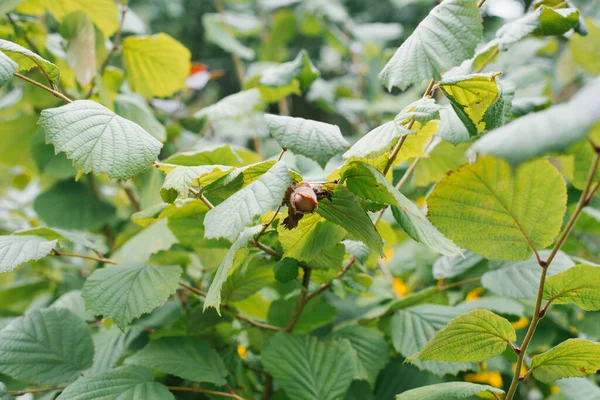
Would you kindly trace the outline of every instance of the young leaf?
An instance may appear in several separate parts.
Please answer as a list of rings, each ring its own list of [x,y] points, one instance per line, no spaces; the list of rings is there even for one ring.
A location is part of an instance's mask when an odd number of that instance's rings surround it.
[[[125,363],[143,367],[147,367],[194,382],[209,382],[218,386],[222,386],[226,383],[225,378],[228,372],[223,361],[218,353],[210,347],[208,342],[196,338],[178,337],[167,337],[151,341],[141,350],[126,359]]]
[[[42,227],[33,228],[14,232],[14,235],[28,235],[39,236],[51,241],[57,240],[62,242],[63,241],[69,242],[103,253],[107,252],[108,250],[105,244],[103,243],[101,238],[95,235],[84,232],[69,231],[57,228]]]
[[[82,295],[86,303],[87,309],[113,319],[122,330],[134,319],[139,317],[143,314],[148,313],[165,303],[169,296],[176,291],[182,271],[179,266],[164,266],[160,267],[142,264],[124,264],[95,270],[86,281],[82,290]]]
[[[235,118],[247,115],[253,112],[259,103],[261,96],[259,90],[254,88],[236,93],[225,97],[218,101],[218,102],[203,108],[194,114],[194,117],[199,118],[206,118],[211,121],[222,119]]]
[[[348,144],[342,135],[338,126],[316,121],[277,115],[267,114],[265,117],[265,121],[269,130],[281,147],[314,160],[323,168],[332,157],[343,152],[347,149]]]
[[[392,205],[395,217],[402,227],[413,239],[422,243],[443,254],[450,255],[460,254],[460,250],[453,242],[442,235],[429,221],[420,209],[391,185],[379,171],[367,164],[360,162],[353,162],[343,168],[341,175],[341,182],[345,182],[348,189],[361,198]]]
[[[273,375],[276,384],[281,386],[290,398],[310,400],[336,400],[344,396],[353,379],[355,367],[353,357],[355,353],[347,340],[338,341],[322,342],[313,337],[306,336],[302,337],[280,332],[271,338],[262,352],[262,360],[266,370]]]
[[[474,396],[486,399],[500,399],[504,397],[504,391],[500,389],[491,386],[466,382],[446,382],[422,387],[410,390],[396,396],[396,400],[445,400],[449,398],[468,398]]]
[[[85,322],[67,309],[50,308],[48,309],[31,311],[25,316],[14,320],[0,332],[0,373],[7,375],[17,380],[46,385],[62,385],[75,381],[81,373],[92,365],[94,349],[89,328]]]
[[[60,81],[60,72],[57,66],[29,50],[15,43],[6,40],[0,39],[0,50],[11,59],[18,64],[17,71],[28,70],[36,66],[40,68],[42,72],[53,84],[58,85]]]
[[[371,220],[362,208],[357,197],[342,185],[331,185],[326,188],[332,192],[332,198],[320,201],[317,209],[317,213],[327,220],[332,222],[344,228],[352,238],[361,241],[374,251],[381,251],[383,244],[382,238],[375,228]]]
[[[3,53],[0,50],[0,87],[2,87],[8,83],[12,78],[18,67],[16,63]]]
[[[475,164],[463,166],[437,184],[428,199],[428,217],[434,225],[458,245],[490,259],[513,261],[525,259],[530,256],[533,248],[539,250],[551,244],[561,228],[566,205],[566,189],[564,180],[555,167],[546,160],[533,161],[522,166],[514,174],[507,162],[491,157],[479,158]]]
[[[515,330],[509,321],[487,310],[474,310],[466,314],[456,317],[430,340],[420,352],[409,359],[450,361],[457,362],[480,362],[502,353],[506,348],[509,342],[517,340]]]
[[[167,97],[185,88],[185,81],[189,74],[191,67],[191,53],[185,46],[165,33],[160,33],[152,36],[128,37],[123,40],[123,58],[127,74],[127,79],[131,89],[147,97]]]
[[[548,351],[537,356],[532,359],[531,369],[535,378],[545,383],[550,383],[560,378],[573,377],[578,377],[596,373],[600,368],[600,343],[595,343],[587,340],[577,339],[568,339]]]
[[[544,299],[552,302],[556,304],[574,304],[580,308],[587,311],[595,311],[600,310],[600,267],[582,264],[571,268],[563,272],[550,277],[546,281],[544,288]]]
[[[73,160],[73,165],[85,173],[91,172],[98,174],[105,172],[111,178],[127,180],[147,169],[148,165],[156,159],[163,145],[138,125],[121,117],[98,103],[88,100],[78,100],[61,107],[48,109],[42,111],[39,123],[46,132],[46,141],[54,145],[56,152],[65,152],[68,158]]]
[[[142,263],[148,261],[151,255],[163,251],[169,250],[173,245],[178,243],[178,239],[171,231],[168,226],[168,220],[164,218],[151,224],[125,242],[124,244],[113,253],[112,258],[121,263],[125,263],[138,262]]]
[[[13,235],[7,236],[0,236],[0,273],[10,272],[16,268],[20,264],[33,260],[38,260],[48,255],[57,244],[57,240],[48,240],[43,237],[30,235],[23,236]]]
[[[124,366],[96,375],[88,375],[81,378],[66,388],[57,398],[57,400],[81,400],[134,399],[169,400],[175,400],[175,398],[168,388],[162,384],[154,381],[154,377],[151,369],[145,367],[135,366]]]
[[[475,53],[475,47],[481,41],[483,33],[482,21],[476,0],[446,0],[431,10],[429,14],[417,27],[408,39],[404,42],[378,76],[389,91],[394,85],[402,90],[406,89],[409,85],[419,83],[426,79],[440,79],[443,72],[467,59],[471,58]]]
[[[243,230],[227,252],[224,259],[219,266],[209,289],[204,303],[203,310],[205,310],[210,307],[215,308],[220,316],[221,290],[223,285],[229,275],[229,271],[238,257],[238,251],[246,247],[247,243],[262,229],[262,224]]]

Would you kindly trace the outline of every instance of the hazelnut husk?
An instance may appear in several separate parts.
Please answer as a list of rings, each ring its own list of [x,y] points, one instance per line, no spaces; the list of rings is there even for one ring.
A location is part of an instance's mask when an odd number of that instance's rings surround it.
[[[297,227],[298,223],[303,216],[308,213],[313,213],[318,207],[318,199],[316,194],[311,185],[305,182],[301,182],[290,186],[286,192],[284,202],[288,207],[288,217],[285,218],[283,222],[287,229],[293,229]]]

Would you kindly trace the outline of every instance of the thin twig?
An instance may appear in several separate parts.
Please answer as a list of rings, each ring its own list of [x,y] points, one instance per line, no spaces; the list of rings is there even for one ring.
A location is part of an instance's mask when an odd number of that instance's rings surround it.
[[[282,254],[276,250],[270,247],[255,239],[250,239],[250,243],[274,257],[280,259],[282,256]]]
[[[297,305],[292,314],[286,325],[285,331],[292,333],[308,301],[308,289],[310,282],[310,278],[312,271],[309,267],[303,267],[304,272],[302,282],[302,290],[300,293],[298,300]]]
[[[44,393],[54,391],[62,391],[66,389],[66,387],[57,387],[53,388],[49,388],[31,389],[27,389],[19,391],[8,391],[7,393],[8,395],[17,396],[22,396],[28,394]]]
[[[68,103],[72,103],[73,101],[61,93],[36,81],[29,78],[15,71],[14,76],[45,90],[49,92],[55,96],[56,97]]]
[[[106,258],[102,256],[90,256],[78,254],[62,252],[56,249],[52,249],[52,254],[59,257],[70,257],[86,259],[92,260],[104,263],[114,264],[118,264],[118,262],[114,260]]]
[[[24,38],[25,40],[32,51],[39,55],[41,53],[40,51],[30,38],[26,31],[23,28]],[[7,18],[9,22],[13,27],[16,33],[19,28],[18,26],[10,14],[11,13],[6,13]]]
[[[177,391],[188,392],[208,394],[218,396],[232,398],[238,400],[245,400],[245,399],[233,393],[222,392],[204,389],[188,387],[167,386],[170,391]]]
[[[307,295],[307,302],[319,295],[325,291],[330,288],[334,280],[338,280],[342,278],[352,267],[356,262],[358,258],[351,256],[348,260],[346,264],[342,269],[337,275],[336,277],[326,283],[322,284],[319,288]]]
[[[283,148],[277,159],[277,162],[281,161],[281,160],[283,156],[287,150],[288,149]]]
[[[232,59],[234,63],[240,86],[244,86],[243,85],[245,78],[245,74],[244,67],[243,63],[240,57],[232,53]],[[220,16],[222,22],[231,35],[234,35],[234,32],[232,28],[227,22],[226,14],[224,6],[222,0],[213,0],[218,13]]]
[[[128,182],[122,182],[122,187],[126,194],[134,211],[138,213],[141,209],[141,206],[140,201],[137,194],[134,189],[132,184]]]

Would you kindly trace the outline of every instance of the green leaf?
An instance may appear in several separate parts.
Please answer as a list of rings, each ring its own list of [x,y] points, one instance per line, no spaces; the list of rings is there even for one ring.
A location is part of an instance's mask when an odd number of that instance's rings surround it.
[[[132,94],[119,94],[115,100],[115,112],[122,117],[136,123],[149,133],[156,139],[161,142],[165,142],[167,138],[165,128],[155,117],[151,109],[142,97]]]
[[[469,145],[465,144],[454,145],[445,141],[440,141],[429,152],[429,156],[420,160],[415,170],[414,185],[421,187],[427,186],[444,178],[450,171],[454,171],[460,166],[466,163],[467,159],[465,153]]]
[[[125,332],[119,329],[116,325],[112,325],[109,329],[103,330],[93,335],[94,346],[95,348],[94,362],[93,366],[87,372],[86,376],[96,375],[111,370],[119,361],[131,343],[139,336],[141,329],[136,328],[130,329],[128,328]]]
[[[222,20],[220,14],[204,14],[202,18],[202,24],[205,30],[205,40],[213,43],[220,47],[224,50],[246,60],[253,60],[255,57],[255,52],[250,48],[245,46],[235,37]]]
[[[0,373],[4,374],[21,381],[55,386],[69,383],[77,379],[81,373],[92,365],[94,350],[89,328],[85,322],[70,311],[65,309],[52,308],[32,311],[25,316],[14,320],[6,327],[0,331]]]
[[[236,166],[244,164],[244,160],[241,155],[242,149],[228,144],[200,141],[197,150],[193,150],[181,152],[175,154],[165,160],[165,164],[160,164],[159,169],[168,172],[177,165],[186,166],[213,165],[227,165]]]
[[[435,335],[439,331],[447,325],[453,318],[458,316],[460,312],[454,308],[440,305],[425,304],[402,309],[393,315],[390,327],[392,343],[396,351],[405,357],[409,357],[415,354],[427,344]],[[415,359],[410,362],[420,369],[429,371],[437,375],[442,376],[448,374],[455,375],[462,371],[474,369],[475,365],[471,363],[463,363],[428,360],[419,360]]]
[[[112,258],[120,263],[131,262],[144,262],[148,261],[151,255],[163,251],[168,250],[175,244],[179,242],[177,238],[170,230],[168,224],[168,220],[163,218],[153,223],[132,237],[113,253]]]
[[[230,269],[239,257],[238,251],[244,249],[250,240],[262,229],[262,225],[258,225],[253,227],[247,228],[241,232],[230,248],[227,252],[217,271],[208,291],[204,304],[203,311],[210,307],[215,308],[220,316],[221,289],[229,274]],[[206,215],[205,222],[206,227],[206,221],[209,214]],[[244,250],[243,254],[245,257],[246,253]]]
[[[282,148],[287,149],[295,153],[300,154],[315,161],[323,168],[332,157],[343,152],[349,146],[345,139],[344,139],[338,126],[316,121],[292,117],[267,114],[265,118],[266,125],[273,136]]]
[[[168,97],[185,88],[185,81],[189,74],[191,67],[191,53],[185,46],[165,33],[161,33],[150,36],[129,36],[123,40],[123,58],[127,74],[127,80],[132,90],[145,96]]]
[[[468,398],[474,396],[487,399],[500,399],[504,398],[504,391],[500,389],[491,386],[466,382],[448,382],[426,386],[410,390],[396,396],[396,400],[445,400],[449,398]]]
[[[22,236],[10,235],[8,236],[0,236],[0,273],[10,272],[16,268],[20,264],[33,260],[38,260],[48,255],[57,244],[57,240],[48,240],[43,237],[30,235]]]
[[[335,319],[337,315],[337,309],[321,298],[316,298],[308,303],[304,308],[302,313],[295,326],[293,331],[297,334],[306,334],[332,323]],[[269,324],[283,328],[287,326],[290,317],[296,308],[299,299],[298,295],[278,299],[272,302],[268,310],[267,317]]]
[[[392,205],[395,218],[411,238],[422,243],[443,254],[450,255],[460,254],[460,249],[438,231],[429,221],[419,208],[390,184],[382,174],[370,165],[360,162],[352,162],[341,170],[341,183],[345,182],[348,189],[361,198]]]
[[[131,178],[146,170],[149,164],[156,160],[163,145],[138,125],[121,117],[98,103],[88,100],[78,100],[64,106],[43,110],[39,122],[46,134],[46,141],[54,145],[56,152],[65,152],[68,158],[73,160],[73,165],[85,173],[92,172],[98,174],[104,172],[111,178],[126,180]]]
[[[501,46],[505,48],[509,45],[516,42],[529,35],[540,36],[558,36],[564,34],[576,26],[579,21],[579,11],[575,8],[561,8],[557,9],[544,5],[542,5],[534,11],[527,13],[522,17],[503,26],[498,30],[496,36]]]
[[[48,190],[42,193],[34,200],[33,205],[40,218],[49,225],[66,229],[83,230],[87,229],[92,230],[99,229],[109,221],[115,214],[115,207],[111,204],[99,199],[88,185],[70,180],[65,180],[58,182]]]
[[[600,88],[600,78],[596,78],[582,89],[566,103],[556,105],[539,112],[531,113],[489,133],[476,142],[469,151],[473,154],[491,154],[503,158],[514,166],[535,157],[541,156],[550,152],[559,152],[566,149],[576,142],[586,137],[591,126],[600,119],[600,105],[596,100],[596,95]],[[527,132],[527,137],[523,137],[523,132]],[[578,118],[573,118],[574,114]]]
[[[439,129],[437,135],[446,141],[455,145],[471,141],[470,133],[465,125],[451,105],[447,105],[440,108],[440,118]]]
[[[591,19],[587,19],[586,24],[589,30],[588,35],[584,36],[580,35],[573,35],[568,42],[569,49],[574,59],[581,67],[585,71],[590,74],[595,75],[600,74],[600,26]]]
[[[548,160],[533,161],[522,166],[514,174],[507,162],[491,157],[483,157],[474,164],[463,166],[437,184],[428,199],[428,216],[432,223],[443,233],[460,246],[490,259],[514,261],[528,258],[532,252],[532,247],[538,250],[550,245],[558,234],[561,227],[566,205],[566,187],[562,176]]]
[[[560,378],[573,377],[578,377],[596,373],[600,368],[600,343],[579,339],[568,339],[548,351],[537,356],[532,359],[531,369],[535,378],[545,383],[550,383]]]
[[[194,382],[209,382],[219,386],[225,385],[225,378],[228,372],[223,361],[217,352],[205,341],[196,338],[178,337],[166,337],[157,340],[153,340],[141,350],[126,359],[124,363],[147,367]]]
[[[564,378],[555,383],[560,389],[562,394],[569,400],[595,400],[600,398],[600,387],[588,379],[582,378]]]
[[[283,224],[279,224],[277,228],[279,241],[282,245],[284,252],[283,257],[293,258],[299,261],[309,261],[321,255],[327,250],[339,243],[346,235],[346,231],[340,227],[328,221],[316,213],[306,215],[300,220],[297,227],[291,230],[286,228]]]
[[[389,361],[389,351],[387,343],[382,334],[375,330],[364,327],[356,326],[349,326],[333,333],[333,338],[338,339],[347,339],[356,353],[356,372],[355,379],[367,381],[373,388],[375,381],[379,373]]]
[[[57,66],[29,50],[15,43],[6,40],[0,39],[0,50],[11,59],[18,64],[17,71],[29,70],[36,66],[40,68],[42,72],[53,84],[58,85],[60,81],[60,72]]]
[[[273,336],[266,345],[262,353],[262,361],[267,371],[273,375],[276,384],[280,385],[290,398],[301,400],[336,400],[343,397],[350,385],[354,375],[354,351],[347,340],[322,342],[313,337],[306,336],[302,337],[280,332]]]
[[[214,176],[215,171],[224,173],[234,168],[220,165],[201,165],[199,166],[178,166],[169,171],[165,179],[160,192],[162,199],[166,202],[172,203],[177,199],[183,199],[188,198],[191,186],[203,186],[202,178],[208,175]]]
[[[446,279],[458,276],[471,269],[483,261],[484,258],[470,251],[463,251],[462,254],[453,256],[442,256],[437,259],[433,265],[433,277],[436,279]]]
[[[0,51],[0,87],[6,85],[12,78],[18,67],[18,65],[7,56]]]
[[[580,308],[587,311],[596,311],[600,310],[600,267],[582,264],[550,277],[546,281],[544,288],[544,299],[548,300],[556,304],[575,304]]]
[[[82,295],[86,303],[87,309],[114,320],[122,330],[134,319],[139,317],[143,314],[148,313],[165,303],[170,295],[176,291],[182,271],[179,266],[164,266],[160,267],[142,264],[124,264],[95,270],[87,279],[82,290]]]
[[[394,85],[404,91],[409,85],[420,83],[424,80],[433,78],[439,80],[443,72],[474,56],[477,44],[482,40],[483,31],[481,15],[475,0],[446,0],[431,10],[429,14],[417,27],[411,35],[396,52],[378,76],[389,91]]]
[[[33,235],[42,237],[50,241],[57,240],[62,242],[65,241],[78,245],[103,253],[107,252],[108,249],[99,236],[85,232],[77,232],[69,231],[57,228],[42,227],[33,228],[14,232],[14,235]]]
[[[237,238],[245,227],[257,221],[257,217],[261,216],[280,204],[287,189],[291,184],[291,178],[287,166],[282,162],[278,162],[256,180],[246,186],[209,211],[204,219],[205,231],[205,238],[226,238],[231,241]]]
[[[234,118],[245,116],[253,112],[260,102],[261,96],[259,90],[254,88],[236,93],[225,97],[218,101],[218,102],[203,108],[194,114],[194,117],[199,118],[206,118],[211,121],[223,119]]]
[[[302,50],[294,60],[269,68],[262,72],[259,82],[259,88],[263,94],[263,98],[266,93],[273,93],[272,89],[278,89],[279,95],[273,98],[269,98],[269,101],[276,101],[292,93],[296,93],[295,87],[303,91],[307,90],[314,81],[320,77],[320,73],[312,63],[306,51]]]
[[[57,400],[106,400],[137,399],[160,400],[175,400],[175,398],[163,384],[154,381],[153,371],[148,368],[137,366],[123,366],[97,375],[85,376],[67,387],[57,398]]]
[[[320,201],[316,212],[327,220],[336,224],[345,229],[352,238],[361,241],[374,251],[381,251],[383,244],[382,239],[369,217],[361,207],[359,200],[354,194],[345,187],[341,185],[329,185],[324,187],[331,191],[332,195],[331,199],[324,199]]]
[[[234,269],[229,275],[222,289],[222,297],[229,303],[242,301],[254,294],[266,286],[274,282],[274,274],[275,260],[267,260],[259,256],[245,258],[242,263],[234,263]]]
[[[487,310],[473,310],[454,319],[431,339],[419,353],[411,357],[411,359],[462,362],[480,362],[502,353],[506,348],[509,342],[517,340],[515,330],[509,321]]]

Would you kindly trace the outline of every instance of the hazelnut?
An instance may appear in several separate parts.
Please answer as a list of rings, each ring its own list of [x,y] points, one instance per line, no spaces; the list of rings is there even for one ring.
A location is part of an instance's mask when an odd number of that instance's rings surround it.
[[[318,205],[317,197],[312,188],[304,186],[299,186],[301,187],[296,188],[292,194],[290,199],[293,206],[296,212],[303,213],[312,213],[317,209]]]

